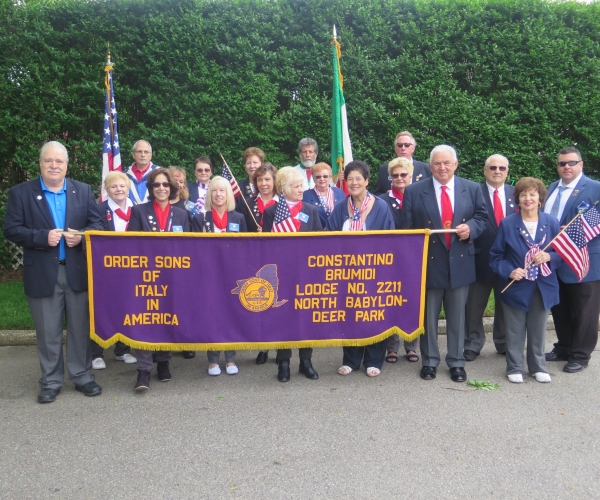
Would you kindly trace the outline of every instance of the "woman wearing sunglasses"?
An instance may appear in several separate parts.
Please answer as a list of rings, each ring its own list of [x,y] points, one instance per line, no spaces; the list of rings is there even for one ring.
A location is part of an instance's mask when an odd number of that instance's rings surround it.
[[[391,183],[391,190],[380,197],[387,203],[393,216],[395,228],[400,230],[400,216],[406,187],[411,184],[414,167],[411,161],[403,157],[399,157],[389,162],[388,167],[388,172]],[[396,363],[398,359],[398,352],[400,344],[399,335],[395,334],[388,338],[387,343],[387,355],[385,359],[387,363]],[[416,352],[416,348],[418,340],[416,339],[410,342],[404,341],[404,346],[407,360],[414,363],[419,361],[419,357]]]
[[[187,183],[187,187],[189,192],[189,201],[193,202],[198,213],[199,212],[204,212],[204,205],[207,197],[208,187],[214,168],[210,158],[203,156],[195,159],[194,164],[194,174],[197,181],[193,182]]]
[[[304,191],[302,202],[314,205],[317,209],[322,225],[326,228],[327,221],[336,203],[345,198],[345,193],[340,189],[331,185],[332,179],[332,169],[327,163],[322,162],[315,164],[312,168],[312,176],[315,183],[315,187]]]
[[[148,195],[149,201],[132,207],[128,231],[158,232],[189,232],[190,228],[188,216],[186,211],[171,205],[169,201],[177,197],[178,185],[167,168],[156,168],[147,176]],[[138,377],[134,389],[140,391],[149,389],[150,383],[150,374],[153,367],[153,351],[133,349],[134,356],[138,359]],[[171,380],[171,374],[169,370],[170,351],[156,351],[158,380],[165,382]]]

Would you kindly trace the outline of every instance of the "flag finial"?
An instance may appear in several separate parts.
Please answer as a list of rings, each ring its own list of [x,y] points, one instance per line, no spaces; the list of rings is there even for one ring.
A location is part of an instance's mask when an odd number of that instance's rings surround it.
[[[336,41],[337,39],[337,34],[335,24],[333,26],[333,40]]]
[[[107,44],[107,54],[106,59],[107,65],[110,65],[111,63],[110,47],[110,43],[108,41]]]

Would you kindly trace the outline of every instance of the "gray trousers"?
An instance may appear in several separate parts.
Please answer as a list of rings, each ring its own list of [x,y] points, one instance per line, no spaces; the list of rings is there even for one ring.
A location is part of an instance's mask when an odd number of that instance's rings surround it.
[[[400,340],[399,335],[395,334],[389,337],[388,337],[386,346],[387,348],[387,352],[393,352],[398,353],[400,345]],[[416,351],[417,344],[418,342],[418,338],[409,342],[404,340],[404,347],[406,354],[410,351]]]
[[[504,314],[506,326],[506,340],[507,350],[506,355],[507,369],[506,374],[522,374],[524,370],[524,354],[525,341],[527,337],[527,362],[529,373],[546,372],[546,363],[544,351],[545,347],[545,337],[547,321],[549,310],[544,309],[542,298],[538,287],[536,286],[532,299],[529,312],[504,304]]]
[[[493,331],[493,339],[495,346],[497,352],[502,353],[506,352],[506,340],[505,335],[506,329],[503,311],[503,304],[500,299],[501,291],[498,286],[491,283],[475,282],[469,286],[469,294],[466,306],[466,319],[465,350],[469,350],[480,353],[485,343],[486,337],[483,324],[483,315],[490,295],[493,290],[495,301],[495,309]]]
[[[156,353],[156,358],[157,362],[168,361],[172,358],[172,353],[169,351],[153,351],[137,349],[132,349],[132,354],[137,360],[138,370],[145,371],[151,371],[153,367],[153,353]]]
[[[67,332],[66,361],[70,381],[79,386],[95,380],[94,376],[91,372],[91,341],[89,331],[88,291],[74,292],[69,285],[66,272],[66,266],[59,265],[57,281],[52,295],[48,297],[38,298],[27,297],[29,308],[35,324],[37,341],[37,348],[41,371],[41,376],[39,383],[41,388],[60,389],[64,384],[64,366],[62,341],[63,321],[66,315]]]
[[[464,348],[465,322],[465,307],[470,286],[466,285],[455,289],[442,289],[426,288],[426,305],[425,334],[420,336],[420,347],[424,366],[437,367],[440,363],[440,355],[438,343],[438,319],[443,304],[446,316],[447,340],[447,354],[445,360],[449,368],[465,367]]]
[[[210,363],[218,364],[220,357],[220,351],[207,351],[207,356],[209,364]],[[225,359],[226,363],[235,363],[236,350],[225,350]]]

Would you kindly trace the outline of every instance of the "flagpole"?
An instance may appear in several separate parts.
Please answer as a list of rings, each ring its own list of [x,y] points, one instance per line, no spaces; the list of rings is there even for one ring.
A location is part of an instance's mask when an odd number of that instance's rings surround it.
[[[579,217],[586,211],[586,208],[582,208],[573,218],[570,222],[563,227],[557,234],[541,251],[544,252],[563,232]],[[507,285],[500,293],[503,293],[517,280],[513,279]],[[533,260],[523,269],[526,270],[533,264]]]
[[[338,182],[341,189],[345,192],[347,191],[344,187],[344,161],[343,161],[339,163],[338,172]],[[339,45],[337,41],[337,32],[335,24],[333,24],[333,44],[337,46]],[[340,82],[343,87],[343,80]]]
[[[240,188],[240,194],[249,212],[258,228],[262,227],[260,225],[254,216],[253,212],[250,208],[243,193]],[[236,179],[227,163],[224,158],[222,154],[219,153],[224,165],[225,165],[233,179],[234,179],[239,189],[239,185]]]
[[[110,91],[109,72],[113,69],[113,65],[111,61],[110,48],[110,44],[111,43],[107,42],[107,49],[106,64],[104,69],[105,73],[105,85],[108,98],[108,102],[110,103],[112,97]],[[109,122],[111,130],[111,137],[114,136],[114,126],[113,122],[112,115],[110,115]]]

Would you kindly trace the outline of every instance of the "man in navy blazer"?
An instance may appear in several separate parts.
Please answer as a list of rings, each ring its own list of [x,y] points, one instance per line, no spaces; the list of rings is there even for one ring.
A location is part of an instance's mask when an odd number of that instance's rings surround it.
[[[467,377],[464,367],[465,308],[470,284],[475,281],[475,251],[473,242],[484,230],[487,217],[482,192],[478,184],[454,175],[458,165],[456,153],[452,146],[440,145],[431,150],[430,163],[433,177],[408,186],[405,191],[400,225],[402,229],[455,229],[456,233],[434,234],[430,236],[427,263],[425,334],[419,339],[423,362],[420,376],[425,380],[435,379],[440,359],[438,343],[438,320],[443,302],[446,315],[448,352],[446,356],[446,362],[450,369],[451,379],[456,382],[465,382]]]
[[[558,271],[560,303],[551,308],[558,340],[551,352],[546,354],[546,361],[568,361],[562,370],[569,373],[581,372],[588,365],[591,355],[597,344],[600,308],[600,238],[597,237],[588,243],[589,260],[590,265],[588,274],[579,282],[575,273],[568,265],[561,266]],[[566,147],[558,153],[557,168],[560,179],[550,185],[543,212],[556,216],[560,222],[561,228],[574,218],[578,211],[578,207],[583,201],[593,206],[600,198],[600,182],[590,179],[583,174],[584,163],[580,151],[573,147]]]
[[[483,316],[490,294],[494,290],[495,308],[493,332],[493,340],[498,353],[505,354],[506,350],[504,315],[500,299],[499,278],[492,270],[489,263],[490,255],[490,250],[497,236],[500,222],[503,218],[518,211],[518,206],[513,199],[514,187],[505,184],[509,169],[509,162],[507,158],[498,154],[494,154],[485,161],[483,172],[486,181],[480,185],[488,216],[485,228],[481,235],[474,240],[475,252],[476,282],[471,283],[466,308],[466,325],[464,357],[466,361],[473,361],[479,354],[485,342],[485,333],[483,325]]]
[[[62,231],[102,230],[103,224],[89,185],[65,178],[68,164],[68,156],[66,148],[58,142],[52,141],[43,145],[40,152],[40,177],[18,185],[10,189],[4,228],[5,238],[24,247],[24,289],[35,325],[41,370],[39,403],[49,403],[54,402],[64,383],[64,370],[62,340],[63,319],[66,315],[67,329],[67,367],[70,379],[77,390],[87,396],[101,395],[102,390],[91,373],[91,352],[90,347],[86,257],[81,235],[67,234]]]
[[[414,170],[412,176],[412,183],[431,177],[431,171],[429,165],[426,163],[414,160],[412,156],[416,148],[416,142],[412,134],[408,131],[400,131],[397,135],[394,141],[394,147],[397,157],[404,157],[413,163]],[[375,187],[374,194],[378,196],[385,194],[391,189],[391,182],[388,171],[388,162],[379,167],[379,171],[377,183]]]

